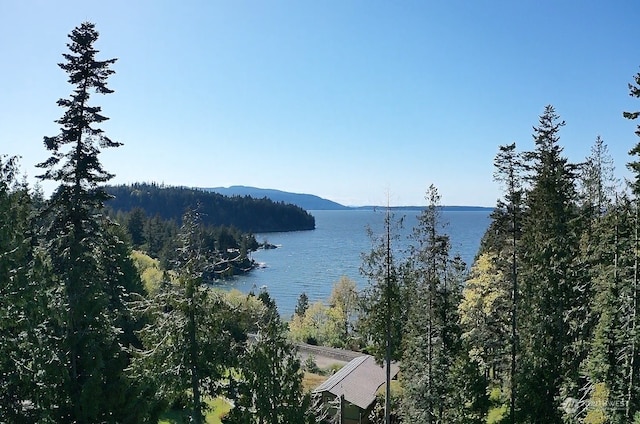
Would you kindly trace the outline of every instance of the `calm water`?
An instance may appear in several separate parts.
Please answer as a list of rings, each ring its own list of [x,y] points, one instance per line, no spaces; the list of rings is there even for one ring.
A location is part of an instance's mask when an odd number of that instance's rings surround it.
[[[266,241],[279,247],[275,249],[255,251],[252,258],[263,266],[254,270],[247,275],[238,277],[224,283],[224,287],[238,289],[243,292],[258,291],[264,286],[275,300],[283,318],[288,318],[293,312],[299,295],[305,291],[311,302],[328,299],[333,285],[344,275],[355,281],[361,289],[369,283],[360,275],[361,255],[371,250],[372,243],[366,232],[367,225],[377,234],[383,233],[384,211],[348,210],[343,211],[310,211],[316,220],[316,229],[311,231],[257,234],[258,242]],[[442,230],[450,235],[452,246],[451,253],[460,255],[470,267],[479,246],[480,240],[490,222],[488,211],[445,211],[442,218],[449,224]],[[416,223],[417,211],[394,211],[396,218],[404,217],[404,224],[398,244],[400,248],[408,244],[407,237]]]

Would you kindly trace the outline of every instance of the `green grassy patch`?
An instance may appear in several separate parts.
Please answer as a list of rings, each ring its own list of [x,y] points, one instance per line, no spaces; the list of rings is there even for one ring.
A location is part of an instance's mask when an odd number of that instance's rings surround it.
[[[223,417],[231,410],[231,405],[224,398],[216,398],[211,400],[207,400],[207,404],[209,405],[209,409],[204,420],[208,424],[221,424]],[[161,417],[158,424],[178,424],[189,423],[189,415],[188,411],[170,410]]]

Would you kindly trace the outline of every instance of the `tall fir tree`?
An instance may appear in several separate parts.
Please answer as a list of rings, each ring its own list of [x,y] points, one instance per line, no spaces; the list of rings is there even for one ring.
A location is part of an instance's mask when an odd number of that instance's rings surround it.
[[[603,215],[612,203],[617,190],[618,182],[614,175],[614,164],[607,145],[601,137],[597,136],[591,148],[591,152],[584,162],[581,166],[579,172],[579,196],[583,214],[586,214],[590,222]]]
[[[520,415],[519,422],[536,422],[559,423],[562,419],[561,403],[567,398],[577,396],[579,386],[578,368],[585,352],[577,350],[583,335],[580,318],[573,315],[583,307],[580,289],[580,276],[575,267],[580,232],[576,205],[575,176],[576,167],[568,162],[562,155],[562,148],[559,143],[559,132],[565,121],[560,121],[553,107],[549,105],[540,117],[538,126],[534,128],[535,149],[525,154],[526,164],[530,172],[529,182],[531,187],[527,195],[525,214],[523,218],[521,278],[521,295],[519,305],[519,337],[522,356],[518,377],[518,393],[516,409]]]
[[[619,311],[615,311],[619,305],[616,292],[620,287],[620,279],[625,273],[623,264],[627,261],[620,254],[627,249],[623,247],[630,239],[624,235],[628,222],[624,198],[617,200],[616,188],[617,182],[614,176],[613,160],[603,139],[597,136],[590,153],[579,169],[578,201],[584,225],[580,241],[580,258],[577,266],[584,268],[589,284],[583,284],[583,298],[588,300],[581,315],[583,331],[589,335],[584,345],[587,355],[580,367],[582,383],[580,395],[575,403],[575,419],[583,419],[587,422],[594,422],[594,414],[599,414],[603,409],[603,393],[611,400],[610,396],[618,396],[615,386],[612,369],[605,369],[611,365],[622,370],[609,361],[611,357],[606,351],[614,352],[617,348],[614,334],[619,323]],[[610,422],[621,422],[616,419],[617,411],[612,410],[608,412]]]
[[[413,299],[409,307],[402,365],[402,373],[406,380],[403,383],[405,387],[404,408],[407,420],[411,422],[433,423],[438,421],[442,398],[444,394],[446,373],[449,365],[443,351],[446,341],[444,337],[441,316],[444,312],[442,300],[438,295],[442,290],[449,252],[450,245],[448,236],[442,234],[442,222],[440,206],[440,195],[432,184],[426,195],[428,206],[418,217],[418,223],[414,231],[415,246],[410,255],[408,286],[409,298]]]
[[[628,168],[633,172],[633,179],[630,183],[632,192],[636,193],[640,193],[640,158],[640,141],[630,150],[629,154],[633,157],[637,157],[635,159],[627,164]],[[628,83],[629,93],[630,97],[640,98],[640,72],[634,76],[634,83]],[[640,111],[635,111],[633,112],[623,112],[623,117],[627,119],[634,120],[640,116]],[[638,124],[635,133],[640,138],[640,124]]]
[[[121,144],[110,140],[98,126],[109,118],[101,114],[101,107],[89,105],[91,93],[108,94],[113,92],[107,85],[107,79],[115,72],[109,68],[117,59],[97,60],[94,45],[99,35],[93,23],[85,22],[70,32],[69,53],[62,54],[66,62],[58,64],[69,76],[68,82],[75,88],[69,97],[58,100],[58,105],[66,110],[57,122],[62,127],[59,135],[44,138],[44,144],[52,155],[38,166],[46,170],[39,178],[56,182],[59,186],[46,206],[45,215],[49,223],[44,232],[45,247],[50,257],[51,270],[50,281],[57,324],[55,328],[60,344],[56,353],[63,363],[62,382],[54,396],[57,420],[68,422],[126,421],[130,413],[127,403],[118,393],[126,393],[129,383],[124,375],[128,355],[121,341],[119,323],[111,307],[114,279],[108,275],[107,262],[118,255],[113,249],[114,243],[107,242],[109,222],[103,215],[104,201],[109,198],[101,185],[114,176],[103,168],[98,157],[101,148],[117,147]]]
[[[400,270],[395,256],[396,252],[395,243],[398,237],[397,229],[402,226],[402,220],[396,220],[388,207],[384,219],[384,233],[376,236],[369,227],[368,231],[374,247],[368,254],[363,255],[363,262],[360,271],[371,283],[363,292],[361,299],[361,312],[358,324],[359,330],[364,336],[368,343],[371,352],[378,362],[384,361],[386,369],[385,407],[385,424],[389,424],[391,415],[391,402],[390,383],[391,361],[400,359],[402,355],[402,344],[403,328],[407,317],[404,297],[406,293],[403,287]]]
[[[640,141],[629,152],[633,159],[626,165],[632,173],[632,179],[629,183],[634,202],[635,220],[633,240],[634,263],[629,302],[627,327],[629,328],[631,337],[628,349],[630,353],[627,357],[628,373],[626,377],[625,416],[630,420],[639,407],[638,402],[639,392],[638,394],[640,363],[638,357],[640,349],[637,329],[639,316],[638,311],[638,305],[640,269],[638,250],[640,246],[640,223],[639,219],[640,197]],[[640,72],[634,76],[634,82],[628,85],[630,97],[640,98]],[[639,110],[634,112],[623,112],[624,117],[631,120],[637,119],[640,114]],[[635,134],[640,138],[640,123],[636,128]]]
[[[507,225],[501,229],[504,240],[503,248],[499,250],[500,267],[509,278],[511,295],[510,316],[510,336],[509,340],[510,348],[509,396],[510,400],[510,420],[512,424],[516,423],[516,399],[517,395],[516,384],[518,345],[518,304],[519,300],[518,273],[518,245],[521,235],[524,190],[523,185],[523,164],[521,155],[516,151],[516,143],[500,146],[494,162],[494,179],[502,183],[504,192],[504,200],[499,200],[493,215],[493,220]]]
[[[461,289],[466,273],[464,264],[458,259],[452,260],[449,255],[450,245],[449,237],[443,232],[444,222],[441,214],[440,195],[432,184],[426,194],[428,206],[419,216],[413,235],[415,243],[409,251],[406,278],[406,294],[408,314],[403,341],[402,373],[404,418],[409,422],[433,423],[444,422],[480,422],[484,414],[482,401],[477,401],[486,394],[486,383],[481,375],[476,362],[471,360],[461,341],[461,330],[458,309],[461,299]]]

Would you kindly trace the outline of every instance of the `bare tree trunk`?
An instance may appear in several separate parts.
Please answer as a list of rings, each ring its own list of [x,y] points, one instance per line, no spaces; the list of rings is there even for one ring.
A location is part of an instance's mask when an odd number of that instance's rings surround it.
[[[390,367],[391,363],[391,286],[391,249],[390,240],[391,236],[390,231],[390,212],[388,207],[387,212],[387,218],[386,253],[386,316],[385,355],[386,377],[385,402],[385,424],[390,424],[390,412],[391,404],[390,400],[391,392],[390,394],[391,371]]]

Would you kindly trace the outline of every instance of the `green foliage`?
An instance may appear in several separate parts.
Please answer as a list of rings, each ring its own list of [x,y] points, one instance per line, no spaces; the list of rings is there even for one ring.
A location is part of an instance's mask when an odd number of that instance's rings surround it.
[[[98,158],[101,149],[121,145],[109,139],[97,125],[108,119],[100,113],[102,108],[90,105],[90,93],[107,94],[112,92],[105,83],[113,72],[110,67],[116,59],[100,61],[95,58],[98,51],[93,47],[99,36],[93,24],[85,22],[70,33],[69,53],[64,54],[65,62],[59,65],[69,76],[69,82],[74,88],[71,95],[57,102],[66,111],[57,122],[61,126],[59,135],[44,138],[44,143],[52,156],[38,166],[46,170],[40,179],[56,181],[59,185],[40,218],[44,221],[43,242],[45,271],[41,275],[49,285],[47,317],[43,323],[43,332],[47,337],[50,361],[42,370],[48,380],[42,408],[55,420],[68,422],[143,421],[147,406],[141,387],[129,381],[125,373],[129,363],[127,346],[137,342],[134,332],[137,326],[128,309],[129,293],[141,290],[141,285],[129,257],[129,251],[102,214],[103,203],[109,197],[100,185],[113,177],[102,166]]]
[[[239,342],[245,342],[247,329],[239,327],[243,321],[233,318],[234,309],[219,292],[213,291],[203,283],[203,272],[219,259],[201,243],[200,224],[197,211],[189,211],[184,217],[180,235],[179,258],[175,282],[164,282],[150,298],[140,302],[139,309],[150,322],[140,333],[145,347],[139,351],[133,367],[138,378],[157,388],[156,395],[158,400],[170,405],[178,401],[185,403],[193,422],[202,422],[207,407],[205,397],[215,398],[221,393],[223,381],[229,368],[237,365],[236,359],[240,352]]]
[[[503,341],[509,337],[510,327],[511,295],[509,281],[505,279],[503,271],[499,269],[495,253],[486,252],[479,255],[474,264],[469,277],[466,281],[462,293],[462,299],[458,307],[463,340],[468,344],[470,357],[481,366],[483,374],[498,380],[502,378],[509,368],[509,346]]]
[[[552,106],[547,106],[534,132],[535,150],[524,155],[529,162],[531,188],[527,195],[527,209],[523,223],[520,275],[522,299],[519,305],[519,333],[522,351],[522,372],[519,376],[518,408],[524,422],[538,422],[542,420],[552,423],[561,421],[560,403],[567,397],[578,398],[578,388],[581,384],[578,368],[586,353],[581,337],[589,331],[582,327],[584,298],[589,293],[588,284],[576,263],[579,251],[580,220],[577,214],[575,183],[575,167],[562,156],[562,149],[559,144],[559,130],[563,125]]]
[[[415,245],[412,249],[408,265],[407,303],[409,310],[404,339],[404,353],[401,364],[404,391],[403,412],[406,421],[431,423],[440,422],[482,422],[488,408],[488,399],[486,393],[486,381],[476,362],[470,359],[464,346],[461,342],[461,328],[459,323],[458,306],[461,300],[461,287],[465,277],[464,264],[457,258],[449,258],[449,237],[441,231],[444,226],[441,218],[440,197],[436,188],[432,185],[427,193],[428,206],[419,217],[417,226],[414,230]]]
[[[637,157],[640,157],[640,142],[629,151],[629,155],[637,158],[626,165],[633,175],[633,179],[630,183],[631,189],[633,193],[637,198],[640,194],[640,162]],[[630,96],[640,98],[640,73],[637,73],[634,77],[634,83],[630,83],[628,86],[630,91]],[[636,111],[634,112],[623,112],[623,116],[628,119],[635,120],[640,116],[640,112]],[[640,138],[640,123],[634,133]]]
[[[369,352],[379,361],[386,357],[396,360],[400,359],[403,329],[406,319],[406,309],[403,296],[401,275],[395,256],[394,245],[398,237],[398,230],[402,225],[402,220],[395,221],[395,217],[388,210],[384,219],[385,234],[375,235],[371,229],[367,229],[372,242],[372,250],[367,254],[363,254],[360,272],[369,280],[369,286],[361,293],[360,302],[360,315],[357,323],[358,331],[370,348]],[[385,352],[388,346],[390,352]]]
[[[207,411],[204,418],[204,422],[208,424],[221,424],[223,418],[227,415],[231,408],[231,406],[228,401],[221,397],[213,399],[206,399]],[[157,424],[181,424],[189,422],[190,417],[189,415],[189,411],[178,409],[172,409],[162,414]]]
[[[609,391],[605,383],[596,383],[593,388],[589,398],[587,412],[583,422],[585,424],[604,424],[609,422],[610,412],[608,407],[609,403]]]
[[[357,317],[356,316],[358,308],[358,290],[355,281],[352,280],[345,276],[342,276],[339,281],[334,284],[329,300],[329,304],[332,309],[331,315],[337,316],[343,333],[338,337],[346,344],[352,336],[353,330],[353,324]]]
[[[39,366],[38,358],[46,349],[38,348],[39,344],[48,342],[48,334],[38,325],[47,313],[46,302],[43,298],[38,276],[41,269],[34,255],[33,240],[32,202],[26,185],[18,181],[19,173],[17,158],[1,155],[0,160],[0,364],[0,422],[14,422],[37,421],[40,405],[35,405],[35,412],[23,409],[22,401],[33,397],[39,383],[43,382],[34,366]]]
[[[490,390],[489,397],[489,401],[491,405],[488,411],[486,422],[488,424],[499,424],[504,422],[508,422],[507,420],[509,409],[509,405],[505,403],[502,392],[500,387],[494,387]]]
[[[304,362],[303,366],[305,371],[308,372],[316,374],[320,374],[321,370],[320,369],[316,363],[316,359],[314,355],[309,355]]]
[[[391,412],[389,418],[389,422],[392,424],[399,424],[404,422],[400,412],[402,409],[402,399],[403,393],[396,385],[392,384],[390,392],[391,394],[390,402],[391,408]],[[385,424],[385,412],[384,408],[385,402],[385,396],[383,391],[384,385],[376,396],[376,400],[373,408],[370,412],[368,418],[370,423],[375,424]]]
[[[491,407],[489,410],[486,421],[487,424],[499,424],[505,422],[508,415],[508,408],[509,408],[507,404],[501,404],[503,405]]]
[[[292,340],[317,345],[337,347],[341,348],[352,345],[353,333],[353,328],[358,300],[358,294],[355,282],[343,276],[339,281],[335,283],[329,301],[330,307],[319,301],[310,306],[306,306],[303,314],[295,313],[289,323],[289,332]]]
[[[302,317],[304,316],[309,306],[309,301],[308,297],[305,292],[302,292],[299,297],[294,311],[294,314],[299,316]]]
[[[239,377],[233,380],[231,396],[234,400],[234,407],[224,421],[226,423],[267,423],[278,424],[314,422],[310,414],[310,398],[308,394],[304,394],[302,382],[303,375],[300,362],[296,355],[296,348],[287,340],[286,326],[267,304],[266,312],[260,320],[255,342],[248,345],[240,361],[237,369]]]
[[[167,270],[173,269],[177,259],[178,236],[179,228],[175,220],[167,220],[157,215],[149,218],[141,208],[134,208],[131,212],[126,212],[109,210],[111,215],[122,227],[127,229],[126,236],[133,243],[135,247],[145,252],[153,258],[159,259],[162,267]],[[212,280],[219,278],[247,272],[253,268],[253,263],[247,255],[258,248],[258,244],[253,235],[243,233],[235,227],[202,225],[200,231],[201,242],[207,250],[215,251],[220,258],[227,260],[205,273],[205,278]]]
[[[608,151],[608,147],[600,136],[597,136],[590,154],[580,168],[579,183],[579,193],[582,207],[588,219],[594,219],[601,215],[610,207],[614,197],[618,183],[614,175],[614,170],[613,159]]]
[[[294,206],[243,197],[229,198],[196,190],[141,184],[103,188],[112,176],[97,159],[102,148],[119,147],[98,126],[108,119],[90,102],[92,94],[111,94],[106,84],[114,59],[96,60],[98,33],[90,22],[73,29],[61,68],[68,74],[73,93],[57,102],[64,110],[58,135],[43,138],[51,156],[38,166],[45,172],[39,177],[60,184],[48,202],[20,181],[16,157],[0,157],[0,422],[157,423],[159,419],[217,422],[227,411],[229,423],[313,423],[309,396],[303,390],[302,367],[273,301],[266,291],[256,296],[210,289],[205,282],[251,265],[246,256],[258,246],[253,236],[242,232],[314,228],[312,216]],[[640,423],[638,300],[639,251],[640,142],[630,150],[630,195],[618,194],[611,158],[600,136],[580,169],[563,158],[558,138],[562,123],[552,107],[547,106],[534,130],[535,150],[520,155],[513,144],[501,147],[495,161],[495,179],[504,185],[504,198],[499,201],[469,277],[460,258],[451,258],[435,186],[427,192],[428,207],[421,215],[405,262],[398,261],[396,219],[386,214],[384,235],[372,235],[373,249],[363,257],[362,272],[371,284],[359,299],[353,281],[342,277],[327,302],[310,305],[303,292],[289,326],[292,339],[336,346],[353,345],[360,336],[379,360],[401,359],[403,390],[380,395],[371,421],[412,422],[498,423],[517,422]],[[631,96],[640,98],[640,72],[629,86]],[[190,209],[200,202],[208,223]],[[106,201],[119,225],[113,225],[105,211]],[[312,356],[304,367],[319,372]],[[624,112],[625,118],[637,119],[640,112]],[[248,342],[248,332],[257,333],[255,342]]]
[[[165,273],[161,268],[158,260],[151,257],[140,251],[133,251],[131,257],[144,286],[146,293],[153,294],[157,291],[165,278]]]
[[[288,326],[290,338],[295,341],[316,345],[325,343],[324,335],[321,335],[322,329],[326,320],[326,308],[322,302],[317,302],[307,308],[304,315],[294,314]]]
[[[591,393],[597,383],[605,384],[611,400],[624,404],[630,391],[629,378],[634,372],[634,344],[638,342],[633,330],[634,320],[634,280],[636,260],[634,243],[637,222],[635,207],[629,199],[623,198],[614,205],[591,227],[591,238],[595,241],[587,245],[584,255],[591,265],[590,276],[593,283],[593,294],[590,306],[595,320],[587,358],[583,365],[583,371],[588,378],[589,383],[584,386]],[[626,417],[624,408],[614,408],[606,412],[611,422],[625,422],[632,416]],[[636,408],[632,400],[631,407]]]

